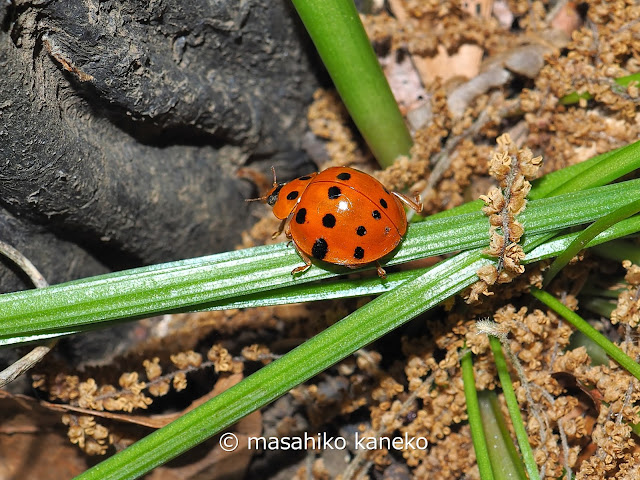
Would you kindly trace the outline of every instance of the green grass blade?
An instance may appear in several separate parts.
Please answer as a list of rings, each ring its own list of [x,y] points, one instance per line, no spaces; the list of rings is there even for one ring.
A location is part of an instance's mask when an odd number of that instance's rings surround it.
[[[382,295],[274,362],[265,367],[235,386],[162,429],[157,431],[78,477],[80,479],[115,479],[134,478],[167,461],[222,430],[252,411],[261,407],[360,348],[368,344],[477,281],[476,271],[481,267],[495,261],[482,256],[482,251],[476,250],[459,254],[434,266],[413,280],[407,280],[402,286]],[[629,219],[615,225],[611,230],[634,219]],[[566,246],[560,243],[558,253]],[[640,221],[635,227],[640,228]]]
[[[525,264],[555,257],[561,252],[565,250],[577,237],[580,233],[572,233],[555,238],[537,246],[536,239],[529,238],[525,244],[524,248],[528,255],[522,263]],[[587,248],[593,247],[640,232],[640,216],[635,216],[617,223],[599,234],[587,244]],[[530,244],[536,245],[531,249],[526,246]]]
[[[494,480],[493,472],[486,438],[484,432],[483,422],[475,382],[473,367],[472,354],[468,349],[461,357],[461,366],[468,417],[475,454],[481,480]]]
[[[532,182],[532,188],[528,196],[529,200],[534,200],[602,185],[621,177],[635,170],[640,168],[640,141],[623,147],[601,154],[583,162],[550,173]],[[476,200],[433,215],[428,218],[443,218],[461,214],[480,211],[484,203],[480,200]],[[583,177],[583,173],[591,169],[589,177]],[[562,187],[570,181],[573,182],[567,187]],[[419,222],[420,218],[414,217]],[[579,177],[580,181],[574,180]]]
[[[272,363],[264,367],[238,384],[197,408],[77,477],[79,479],[125,479],[135,478],[191,448],[253,411],[263,406],[342,359],[469,285],[473,280],[476,270],[489,262],[476,252],[467,252],[442,262],[404,287],[385,293]]]
[[[559,99],[559,103],[563,105],[568,105],[578,103],[582,99],[586,100],[590,100],[594,97],[591,93],[587,92],[580,93],[576,92],[573,92],[569,94],[564,96]],[[618,78],[614,80],[616,84],[620,87],[626,87],[632,82],[640,82],[640,73],[635,73],[630,75]]]
[[[592,250],[600,257],[620,262],[624,260],[628,260],[637,265],[640,265],[640,247],[636,244],[622,240],[612,242],[608,245],[596,247]]]
[[[509,433],[504,416],[499,405],[496,392],[484,390],[478,393],[480,409],[484,428],[484,432],[489,446],[489,453],[491,460],[492,469],[494,473],[495,480],[527,480],[527,478],[523,464]]]
[[[307,284],[289,286],[209,303],[198,306],[202,311],[261,307],[324,300],[378,295],[396,288],[408,280],[414,279],[428,269],[422,268],[418,269],[389,273],[385,281],[381,281],[376,277],[359,279],[345,278],[340,278],[331,282],[311,282]],[[0,346],[35,342],[63,335],[75,334],[97,329],[96,323],[91,323],[84,325],[76,325],[62,326],[54,332],[11,337],[0,340]],[[128,319],[116,319],[118,320],[101,322],[100,328],[104,328],[128,321]],[[187,307],[181,312],[188,312],[193,311],[193,307]],[[174,312],[180,313],[181,309]]]
[[[220,301],[199,305],[203,309],[243,308],[286,304],[330,298],[339,298],[345,296],[355,296],[374,295],[386,292],[421,274],[425,270],[414,270],[403,272],[391,273],[385,282],[373,277],[365,280],[341,279],[336,281],[289,286],[273,290],[230,298]],[[527,256],[522,264],[527,264],[554,257],[567,248],[580,233],[572,233],[554,239],[539,245],[537,238],[530,237],[523,246]],[[77,333],[97,328],[95,323],[79,325],[71,322],[68,326],[63,325],[53,332],[38,332],[28,334],[24,333],[0,338],[0,345],[10,345],[38,341],[65,334]],[[640,217],[636,216],[618,223],[600,234],[589,243],[587,247],[596,246],[640,231]],[[127,320],[119,319],[104,323],[104,327]],[[194,308],[187,308],[183,311],[189,311]]]
[[[571,260],[576,255],[596,236],[616,223],[637,213],[640,212],[640,199],[638,199],[602,217],[584,230],[578,236],[553,262],[544,276],[543,287],[548,285],[551,281]]]
[[[532,287],[531,294],[540,301],[560,315],[571,324],[604,350],[613,359],[635,377],[640,380],[640,365],[633,360],[628,356],[624,352],[577,314],[569,309],[549,293],[545,291]]]
[[[398,155],[408,155],[412,144],[412,139],[362,24],[358,13],[352,0],[292,0],[342,99],[354,122],[365,139],[375,157],[383,167],[390,166]]]
[[[591,163],[589,167],[577,175],[558,186],[546,195],[549,196],[557,196],[565,193],[608,184],[633,171],[640,168],[640,141],[617,150],[614,154],[595,157],[599,160]],[[633,198],[638,198],[636,194]]]
[[[294,250],[283,243],[130,270],[52,286],[46,288],[0,295],[0,342],[8,343],[16,336],[22,341],[29,337],[65,332],[98,322],[109,322],[124,318],[137,318],[175,311],[206,309],[208,305],[217,302],[218,306],[239,301],[246,296],[285,287],[293,288],[317,280],[331,277],[344,270],[334,266],[313,267],[300,276],[292,277],[290,271],[301,262]],[[526,229],[528,237],[592,221],[624,205],[626,199],[640,188],[640,179],[531,202],[526,212],[519,217]],[[484,215],[478,212],[459,216],[454,219],[437,219],[412,226],[401,246],[387,262],[391,265],[454,251],[476,248],[487,244],[487,224]]]
[[[532,449],[529,443],[527,433],[523,422],[518,403],[513,387],[504,355],[502,351],[500,340],[494,336],[490,335],[489,339],[496,367],[509,413],[517,440],[521,451],[526,470],[531,480],[537,480],[540,478],[538,469]]]

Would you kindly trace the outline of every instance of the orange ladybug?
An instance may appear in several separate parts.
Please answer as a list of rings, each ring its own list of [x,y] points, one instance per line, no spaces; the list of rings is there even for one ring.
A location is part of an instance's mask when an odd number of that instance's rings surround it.
[[[273,234],[274,238],[284,231],[287,238],[292,240],[298,253],[306,264],[295,269],[292,274],[304,272],[311,266],[311,258],[352,268],[375,262],[380,278],[385,278],[385,271],[377,261],[395,249],[407,230],[407,220],[403,203],[418,212],[423,211],[419,196],[414,200],[395,192],[389,192],[378,180],[367,174],[349,167],[333,167],[320,172],[300,177],[287,183],[277,183],[274,170],[273,188],[262,197],[253,200],[261,200],[271,206],[276,217],[282,220],[278,231]]]

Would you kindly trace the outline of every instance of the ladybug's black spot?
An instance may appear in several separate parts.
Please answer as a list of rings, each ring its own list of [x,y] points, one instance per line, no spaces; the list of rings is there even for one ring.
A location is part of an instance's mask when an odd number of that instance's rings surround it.
[[[319,237],[314,243],[312,249],[312,255],[314,258],[322,260],[326,256],[328,249],[328,245],[325,239]]]
[[[338,180],[339,179],[345,181],[349,180],[351,178],[351,174],[350,174],[346,172],[343,172],[337,175]]]
[[[373,218],[377,220],[381,219],[381,215],[379,211],[377,210],[373,210],[372,214]]]
[[[382,199],[380,199],[380,204],[384,209],[388,208],[388,204],[387,204],[386,200]],[[289,199],[289,196],[286,197]]]
[[[305,181],[311,179],[309,178],[313,178],[310,176],[301,176],[303,177],[299,177],[298,180]]]
[[[384,233],[386,236],[391,230],[392,229],[388,226],[385,226]]]
[[[341,194],[341,192],[340,188],[336,186],[333,186],[328,189],[328,198],[330,199],[334,199],[338,198]]]
[[[362,236],[366,235],[367,232],[365,227],[363,226],[359,226],[356,230],[356,232],[358,236]]]
[[[336,223],[336,219],[334,215],[330,214],[326,214],[322,219],[322,223],[324,227],[330,228],[334,227]]]
[[[297,211],[295,218],[296,223],[300,224],[304,224],[305,223],[306,215],[306,209],[304,208],[302,208]]]
[[[298,191],[293,191],[289,193],[286,198],[288,199],[286,200],[293,200],[297,198],[299,193]]]
[[[365,252],[363,248],[359,246],[355,248],[354,254],[354,258],[359,259],[363,259],[364,257]]]

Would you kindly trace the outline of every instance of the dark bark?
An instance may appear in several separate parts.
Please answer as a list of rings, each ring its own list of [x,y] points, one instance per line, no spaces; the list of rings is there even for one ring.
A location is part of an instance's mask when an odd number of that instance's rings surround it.
[[[239,233],[253,222],[249,206],[242,200],[256,194],[251,184],[235,176],[237,167],[259,159],[263,170],[286,161],[280,177],[313,169],[301,149],[305,110],[316,83],[306,48],[306,36],[287,0],[205,1],[180,2],[169,0],[120,2],[91,0],[80,2],[54,0],[41,2],[14,2],[1,10],[0,58],[0,205],[8,211],[0,216],[4,241],[22,244],[26,250],[40,249],[41,268],[48,280],[60,281],[103,271],[96,258],[110,269],[195,256],[233,248],[239,241]],[[78,268],[70,272],[61,251],[69,252]],[[24,230],[15,229],[5,220],[16,216]],[[0,277],[3,292],[16,287]]]

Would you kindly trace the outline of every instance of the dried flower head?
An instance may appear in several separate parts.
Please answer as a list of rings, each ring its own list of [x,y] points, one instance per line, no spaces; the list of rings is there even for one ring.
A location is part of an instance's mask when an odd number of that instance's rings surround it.
[[[487,253],[498,258],[497,268],[491,265],[484,267],[477,273],[481,280],[472,286],[466,297],[469,303],[477,301],[480,293],[491,295],[490,287],[496,283],[507,283],[512,281],[515,277],[524,273],[524,266],[520,263],[525,257],[524,251],[518,243],[524,232],[523,226],[516,220],[516,216],[523,211],[526,205],[526,197],[531,187],[529,180],[537,175],[542,161],[542,157],[534,157],[528,148],[518,149],[508,133],[497,138],[498,147],[491,158],[489,173],[498,180],[501,188],[492,187],[487,194],[479,196],[485,203],[483,210],[489,217],[490,229],[490,239]]]
[[[85,415],[79,416],[68,414],[62,416],[62,423],[69,426],[68,433],[69,438],[72,443],[77,445],[89,455],[103,455],[107,452],[108,448],[111,443],[108,429],[102,425],[96,423],[94,417]]]
[[[175,364],[177,368],[184,370],[190,367],[197,368],[202,364],[202,355],[191,350],[186,352],[181,352],[170,357],[171,361]]]
[[[625,278],[628,284],[624,291],[619,295],[617,305],[611,315],[611,320],[612,324],[623,323],[635,328],[640,324],[640,267],[633,265],[630,261],[625,260],[622,265],[627,271]]]

